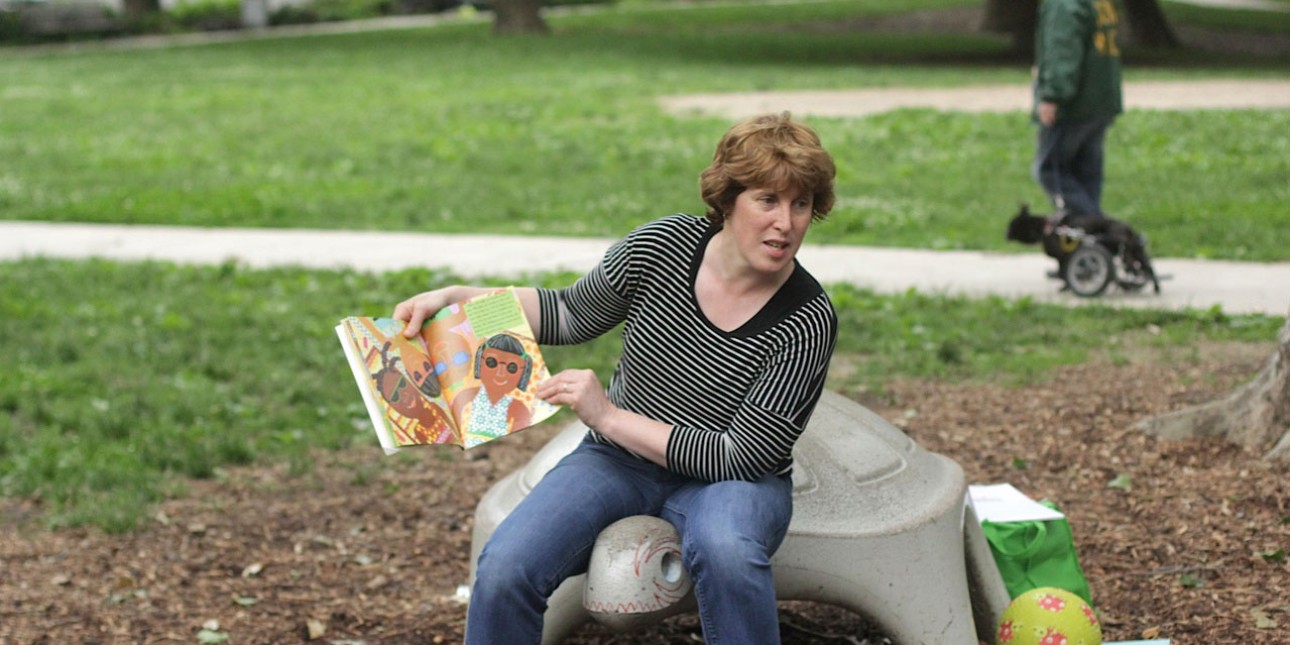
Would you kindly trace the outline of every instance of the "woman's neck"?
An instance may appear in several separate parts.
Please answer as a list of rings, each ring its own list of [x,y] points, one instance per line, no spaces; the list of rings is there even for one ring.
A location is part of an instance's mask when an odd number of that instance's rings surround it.
[[[724,289],[733,294],[743,296],[755,296],[761,294],[773,294],[786,282],[793,272],[795,267],[793,263],[788,264],[782,271],[772,274],[755,270],[740,253],[732,237],[719,230],[711,239],[705,252],[700,268],[700,272],[709,271],[722,285]]]
[[[694,287],[695,298],[702,313],[713,325],[727,332],[733,331],[744,325],[763,309],[792,273],[792,264],[781,274],[768,274],[755,271],[735,252],[724,245],[722,236],[719,232],[711,240],[700,264]]]

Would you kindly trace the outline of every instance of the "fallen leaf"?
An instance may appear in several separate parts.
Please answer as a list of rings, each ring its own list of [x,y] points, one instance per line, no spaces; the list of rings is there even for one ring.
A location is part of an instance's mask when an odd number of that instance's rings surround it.
[[[1250,612],[1255,622],[1255,627],[1258,629],[1274,629],[1278,627],[1278,622],[1263,611],[1255,609]]]
[[[227,642],[229,638],[228,633],[206,629],[203,629],[198,632],[197,637],[198,642],[206,645],[210,645]]]
[[[244,568],[241,574],[244,578],[254,577],[263,571],[264,565],[258,562],[249,565]]]
[[[324,636],[326,632],[326,625],[321,621],[314,619],[309,619],[306,621],[307,637],[308,640],[315,640]]]

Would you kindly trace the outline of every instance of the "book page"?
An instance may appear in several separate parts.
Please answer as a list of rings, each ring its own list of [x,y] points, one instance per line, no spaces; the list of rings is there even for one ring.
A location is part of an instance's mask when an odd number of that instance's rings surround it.
[[[467,317],[471,326],[479,336],[484,337],[510,331],[531,337],[533,335],[518,299],[512,289],[504,292],[482,296],[464,303]]]
[[[441,389],[468,448],[519,431],[551,416],[558,409],[537,398],[534,393],[538,382],[549,377],[549,372],[514,289],[503,289],[443,308],[422,332],[440,381]]]
[[[400,446],[447,443],[461,445],[461,439],[449,412],[447,401],[443,398],[432,363],[420,339],[409,340],[402,336],[403,322],[385,318],[350,317],[341,322],[349,335],[354,350],[368,377],[364,383],[371,400],[375,402],[395,445]]]

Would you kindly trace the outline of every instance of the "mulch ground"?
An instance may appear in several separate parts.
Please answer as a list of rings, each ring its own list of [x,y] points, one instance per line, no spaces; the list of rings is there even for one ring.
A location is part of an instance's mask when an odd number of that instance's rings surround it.
[[[317,455],[317,467],[305,476],[290,476],[284,467],[252,467],[230,471],[211,481],[190,482],[185,494],[160,505],[148,526],[133,534],[116,537],[85,529],[48,532],[38,521],[38,508],[13,500],[0,507],[0,643],[196,643],[228,638],[228,643],[460,643],[465,610],[456,589],[467,580],[473,508],[490,484],[519,466],[558,429],[541,427],[502,441],[470,460],[455,452],[419,450],[410,458],[387,459],[377,450]],[[1010,482],[1032,497],[1053,499],[1065,510],[1109,640],[1168,637],[1174,645],[1290,643],[1290,563],[1274,555],[1290,550],[1290,465],[1270,463],[1222,440],[1171,442],[1140,435],[1131,425],[1143,417],[1218,397],[1257,372],[1273,347],[1230,345],[1198,351],[1186,359],[1103,362],[1060,370],[1047,382],[1023,387],[925,382],[894,382],[882,396],[855,395],[924,446],[958,460],[973,483]],[[787,644],[884,643],[885,637],[848,612],[812,603],[785,603],[780,614]],[[643,633],[622,637],[588,624],[573,640],[574,645],[702,642],[694,617],[681,616]]]

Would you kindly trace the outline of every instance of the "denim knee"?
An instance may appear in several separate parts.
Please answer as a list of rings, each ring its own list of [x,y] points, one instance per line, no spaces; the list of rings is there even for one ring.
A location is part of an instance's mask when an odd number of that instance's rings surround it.
[[[731,534],[713,530],[708,530],[690,534],[684,547],[687,568],[693,571],[697,569],[706,575],[729,576],[737,579],[745,575],[743,572],[769,567],[770,552],[767,546],[748,536]]]
[[[480,554],[476,564],[475,590],[471,597],[477,597],[482,593],[486,595],[491,588],[507,589],[513,590],[521,586],[532,586],[526,581],[532,576],[524,570],[526,559],[521,551],[510,547],[494,539],[486,543]]]

